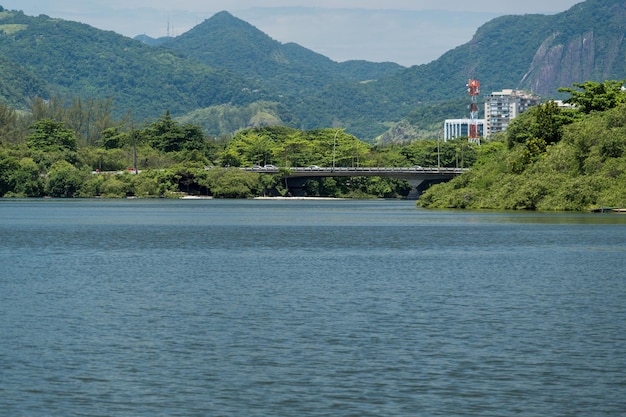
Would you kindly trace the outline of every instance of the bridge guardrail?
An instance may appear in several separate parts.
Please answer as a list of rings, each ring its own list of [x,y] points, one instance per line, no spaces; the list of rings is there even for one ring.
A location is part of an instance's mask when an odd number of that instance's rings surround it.
[[[453,168],[421,167],[417,168],[411,167],[320,167],[291,167],[287,168],[271,167],[243,167],[239,169],[250,172],[269,173],[279,173],[283,168],[293,173],[333,173],[331,172],[346,173],[353,172],[358,174],[366,172],[373,173],[397,173],[454,174],[460,174],[470,169],[468,168]],[[141,170],[128,169],[117,171],[102,171],[98,170],[92,171],[92,174],[120,174],[127,173],[138,174],[142,172]],[[204,169],[209,170],[214,167],[208,166]]]
[[[340,173],[353,172],[357,173],[364,172],[397,173],[430,173],[435,174],[439,173],[444,174],[459,174],[468,170],[468,168],[426,167],[353,167],[288,167],[287,170],[294,173],[305,173],[309,172],[314,173],[323,173],[342,172]],[[273,168],[259,167],[243,167],[242,170],[253,172],[273,173],[277,173],[284,168],[271,167]]]

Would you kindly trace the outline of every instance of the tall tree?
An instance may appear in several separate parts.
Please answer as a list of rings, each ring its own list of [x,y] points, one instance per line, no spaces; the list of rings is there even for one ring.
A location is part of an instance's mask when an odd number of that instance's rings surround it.
[[[18,118],[15,109],[12,108],[3,103],[0,103],[0,143],[4,142],[7,143],[17,143],[20,139]]]
[[[55,121],[48,119],[41,119],[33,123],[30,128],[32,132],[27,137],[27,146],[30,148],[31,156],[40,167],[42,171],[47,170],[54,162],[63,160],[73,164],[77,161],[77,146],[75,133],[71,130],[66,128],[64,123]]]
[[[11,178],[14,174],[19,168],[19,164],[18,160],[14,157],[7,154],[0,148],[0,197],[4,195],[7,192],[11,190]]]
[[[184,150],[197,150],[204,151],[208,147],[203,133],[200,127],[190,124],[180,125],[177,121],[172,118],[171,114],[168,109],[163,116],[149,126],[142,134],[150,145],[154,148],[166,152],[176,152]]]
[[[54,121],[50,119],[42,119],[34,122],[31,126],[32,133],[27,136],[27,143],[30,148],[45,151],[70,151],[74,152],[77,150],[76,137],[73,131],[65,127],[64,123]]]
[[[594,111],[604,111],[615,107],[621,103],[626,102],[626,92],[624,88],[626,80],[617,81],[613,80],[608,80],[601,83],[592,81],[588,81],[584,83],[573,84],[575,88],[559,88],[560,92],[570,93],[572,95],[565,102],[576,106],[583,113],[588,114]]]

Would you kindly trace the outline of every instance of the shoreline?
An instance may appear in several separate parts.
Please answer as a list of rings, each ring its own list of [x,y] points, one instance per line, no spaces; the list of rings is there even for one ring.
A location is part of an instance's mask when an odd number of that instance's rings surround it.
[[[345,198],[325,197],[255,197],[252,199],[259,200],[345,200]]]

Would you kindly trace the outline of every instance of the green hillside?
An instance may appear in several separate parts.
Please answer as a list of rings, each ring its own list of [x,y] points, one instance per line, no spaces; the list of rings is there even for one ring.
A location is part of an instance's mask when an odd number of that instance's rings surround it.
[[[247,104],[260,98],[253,91],[259,87],[223,69],[216,69],[186,58],[170,49],[155,48],[112,32],[99,30],[83,24],[51,18],[47,16],[29,17],[20,12],[4,12],[0,15],[0,54],[14,64],[22,67],[50,86],[50,92],[66,97],[101,98],[113,98],[118,113],[132,112],[138,118],[153,118],[167,108],[177,115],[199,108],[222,103]],[[47,93],[41,89],[29,93],[29,97]]]
[[[398,73],[404,68],[394,63],[374,63],[363,61],[336,62],[294,43],[283,44],[271,38],[253,26],[226,12],[220,12],[184,34],[164,43],[165,47],[172,48],[190,58],[211,66],[226,68],[245,78],[254,80],[271,92],[269,100],[275,103],[270,107],[282,106],[289,109],[290,117],[286,121],[278,112],[269,112],[287,125],[309,129],[340,125],[363,138],[371,138],[387,129],[384,123],[386,119],[374,115],[378,98],[368,96],[368,92],[362,88],[363,83]],[[190,117],[204,126],[216,126],[221,122],[214,115],[222,113],[220,109],[206,109],[200,112],[196,111]],[[203,113],[205,120],[197,119]],[[252,124],[248,121],[243,127]],[[383,115],[389,115],[386,110]]]
[[[28,102],[30,98],[37,96],[46,97],[51,95],[51,88],[41,79],[36,76],[27,69],[0,55],[0,101],[13,107],[23,107],[24,103]]]
[[[246,78],[256,80],[279,94],[295,95],[309,92],[337,81],[363,81],[391,75],[402,69],[401,65],[390,63],[372,63],[364,61],[356,61],[340,64],[326,57],[294,43],[283,44],[273,39],[253,26],[223,10],[187,32],[162,44],[166,47],[182,52],[188,57],[213,67],[225,68]]]

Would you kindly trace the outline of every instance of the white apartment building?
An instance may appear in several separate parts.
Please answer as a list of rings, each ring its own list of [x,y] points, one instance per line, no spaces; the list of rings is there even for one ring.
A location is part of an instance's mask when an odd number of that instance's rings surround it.
[[[471,119],[467,118],[463,119],[446,119],[444,122],[444,141],[461,137],[468,137],[470,131],[469,127],[472,121]],[[479,137],[484,136],[485,124],[485,119],[479,119],[475,121],[477,124]]]
[[[484,136],[489,137],[499,132],[506,130],[511,120],[531,107],[539,103],[539,97],[529,93],[519,90],[506,89],[499,92],[493,92],[485,98],[485,129]]]

